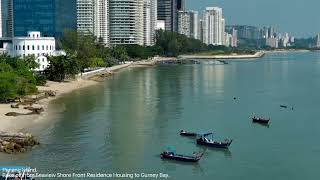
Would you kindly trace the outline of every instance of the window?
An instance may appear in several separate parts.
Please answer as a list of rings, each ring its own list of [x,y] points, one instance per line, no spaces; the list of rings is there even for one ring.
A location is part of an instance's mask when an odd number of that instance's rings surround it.
[[[30,50],[30,46],[28,44],[27,46],[27,50]]]
[[[38,45],[37,48],[37,50],[40,50],[40,45]]]
[[[16,44],[15,49],[18,50],[18,46]]]
[[[21,45],[19,45],[19,50],[21,50]]]
[[[45,59],[43,57],[42,62],[45,62]]]
[[[42,46],[42,50],[45,50],[45,48],[43,44]]]
[[[46,45],[46,50],[48,50],[48,45]]]
[[[33,44],[32,46],[32,50],[35,50],[35,46]]]
[[[23,47],[23,50],[25,50],[25,45],[21,46]]]

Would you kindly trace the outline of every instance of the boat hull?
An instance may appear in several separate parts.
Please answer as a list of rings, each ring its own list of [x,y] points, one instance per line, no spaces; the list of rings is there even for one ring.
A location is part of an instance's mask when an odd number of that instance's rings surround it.
[[[170,155],[162,153],[161,156],[162,159],[175,160],[175,161],[190,162],[198,162],[200,159],[200,157],[187,157],[179,155],[178,156],[174,155]]]
[[[225,142],[218,143],[214,142],[216,143],[210,142],[206,142],[200,139],[198,139],[197,142],[198,145],[201,145],[215,148],[228,149],[232,142],[232,140],[229,142],[225,143]]]
[[[195,137],[197,134],[196,133],[188,132],[180,132],[181,137],[182,136]]]
[[[252,119],[253,123],[267,124],[268,124],[270,120],[263,120],[253,119],[255,118]]]

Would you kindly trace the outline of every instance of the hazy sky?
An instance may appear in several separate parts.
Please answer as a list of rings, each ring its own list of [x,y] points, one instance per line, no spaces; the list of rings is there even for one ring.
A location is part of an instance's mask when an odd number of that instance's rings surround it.
[[[298,37],[315,36],[320,30],[320,0],[185,0],[187,9],[196,10],[201,14],[205,7],[214,6],[222,7],[224,15],[226,19],[226,24],[242,24],[260,26],[269,25],[273,25],[281,32],[288,32]]]

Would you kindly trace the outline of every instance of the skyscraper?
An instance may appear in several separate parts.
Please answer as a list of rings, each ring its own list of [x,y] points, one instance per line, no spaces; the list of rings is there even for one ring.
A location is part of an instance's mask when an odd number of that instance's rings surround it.
[[[187,11],[179,11],[178,14],[178,33],[180,34],[187,35],[185,36],[190,37],[191,31],[190,26],[191,28],[190,23],[190,13]]]
[[[204,10],[203,25],[203,42],[206,44],[218,45],[222,45],[223,43],[224,30],[223,23],[222,9],[218,7],[207,7],[205,11]]]
[[[143,10],[144,18],[143,23],[144,23],[143,27],[144,31],[144,44],[145,46],[149,46],[154,45],[155,41],[155,36],[157,25],[157,0],[144,0],[144,5]]]
[[[169,31],[176,32],[178,31],[178,11],[180,10],[184,10],[184,0],[158,0],[158,20],[164,20],[165,22],[165,29]]]
[[[109,0],[109,8],[110,8],[109,12],[110,18],[109,17],[110,23],[110,41],[112,45],[125,44],[136,44],[143,45],[144,43],[143,14],[143,10],[144,0]]]
[[[2,21],[2,0],[0,0],[0,38],[3,37],[3,32],[2,27],[3,29],[2,24],[3,24]]]
[[[99,40],[102,43],[106,46],[109,46],[109,0],[95,0],[94,7],[94,34]]]
[[[94,0],[77,0],[77,31],[81,33],[86,34],[94,33],[95,28],[94,27],[94,17],[95,19],[94,12],[95,8],[94,7]]]
[[[109,46],[109,0],[77,0],[77,31],[85,35],[92,34],[98,38],[100,43],[104,44],[105,46]]]
[[[320,48],[320,33],[319,33],[316,38],[316,48]]]
[[[193,39],[197,39],[201,38],[199,36],[199,29],[198,25],[199,23],[198,12],[196,11],[191,11],[189,12],[190,16],[190,37],[195,38]]]
[[[57,37],[61,36],[65,28],[76,29],[76,0],[31,0],[9,0],[8,4],[9,16],[8,24],[9,34],[12,32],[9,31],[13,30],[13,36],[25,36],[28,31],[39,31],[45,36],[52,36]],[[10,19],[11,14],[13,17],[13,25],[11,29],[10,25],[11,21]]]

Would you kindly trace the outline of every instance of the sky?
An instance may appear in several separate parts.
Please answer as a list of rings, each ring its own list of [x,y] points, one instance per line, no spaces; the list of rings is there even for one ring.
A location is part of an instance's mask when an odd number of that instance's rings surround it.
[[[287,32],[297,37],[310,37],[320,33],[320,0],[186,0],[186,8],[189,10],[198,10],[201,18],[202,11],[207,7],[217,6],[223,8],[224,17],[225,17],[227,25],[239,24],[242,25],[266,26],[272,25],[280,32]]]

